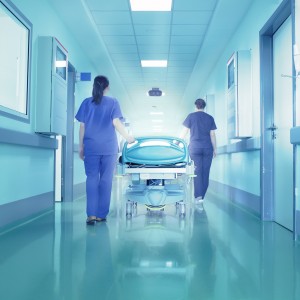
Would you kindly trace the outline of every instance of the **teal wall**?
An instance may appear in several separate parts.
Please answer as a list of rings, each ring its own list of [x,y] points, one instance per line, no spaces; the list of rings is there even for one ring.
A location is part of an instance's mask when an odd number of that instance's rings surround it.
[[[264,1],[256,0],[253,3],[224,50],[223,53],[215,67],[209,74],[208,78],[205,84],[199,92],[200,96],[205,97],[207,94],[215,96],[215,113],[214,115],[217,126],[217,138],[218,146],[226,145],[229,143],[227,139],[227,108],[226,95],[227,75],[226,71],[227,61],[236,50],[247,50],[251,49],[252,61],[252,89],[249,84],[249,93],[252,93],[252,114],[248,115],[253,131],[253,138],[260,138],[260,69],[259,46],[259,32],[264,25],[278,7],[281,1],[274,1],[268,0]],[[258,196],[260,195],[260,150],[251,151],[229,154],[224,154],[217,156],[213,162],[211,173],[211,179],[218,182]]]
[[[1,190],[0,205],[38,195],[53,190],[54,162],[54,150],[41,150],[37,148],[26,147],[14,145],[1,144],[0,151],[0,160],[1,170],[0,174]]]

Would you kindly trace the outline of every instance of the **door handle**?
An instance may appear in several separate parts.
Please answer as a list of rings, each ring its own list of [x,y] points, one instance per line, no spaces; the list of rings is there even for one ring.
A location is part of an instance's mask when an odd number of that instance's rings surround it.
[[[276,131],[278,128],[274,123],[269,127],[266,129],[271,131],[272,139],[275,140],[277,136],[276,135]]]
[[[278,129],[278,127],[277,126],[273,124],[272,126],[267,128],[267,130],[269,130],[274,131]]]

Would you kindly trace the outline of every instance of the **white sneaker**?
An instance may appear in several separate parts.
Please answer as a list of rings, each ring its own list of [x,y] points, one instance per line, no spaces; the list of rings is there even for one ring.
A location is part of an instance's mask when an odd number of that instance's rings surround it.
[[[201,195],[200,197],[195,198],[195,202],[196,204],[199,203],[203,203],[203,199]]]
[[[204,201],[202,197],[199,197],[195,198],[195,201],[196,209],[201,210],[203,210],[204,209],[203,204]]]

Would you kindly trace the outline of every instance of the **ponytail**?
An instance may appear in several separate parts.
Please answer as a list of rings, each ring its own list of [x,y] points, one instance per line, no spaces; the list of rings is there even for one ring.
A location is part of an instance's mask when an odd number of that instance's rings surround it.
[[[104,90],[109,86],[109,82],[107,78],[104,76],[96,76],[94,80],[92,95],[93,99],[92,102],[95,102],[96,105],[100,104],[103,96]]]

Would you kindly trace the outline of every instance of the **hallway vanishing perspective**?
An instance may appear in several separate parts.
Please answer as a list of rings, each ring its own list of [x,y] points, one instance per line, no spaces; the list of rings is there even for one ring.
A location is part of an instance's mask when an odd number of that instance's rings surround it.
[[[263,223],[259,219],[228,202],[218,195],[209,193],[203,212],[192,209],[192,214],[184,219],[178,217],[173,206],[168,206],[164,212],[148,212],[138,205],[137,214],[130,219],[125,218],[114,203],[107,222],[89,226],[85,226],[85,198],[78,199],[72,203],[57,204],[54,211],[49,212],[25,224],[7,231],[0,236],[1,278],[0,284],[1,298],[8,300],[60,300],[64,299],[81,300],[92,299],[119,300],[166,300],[170,299],[193,300],[197,299],[248,300],[298,300],[300,292],[300,256],[299,245],[295,246],[291,232],[273,222]]]
[[[144,0],[0,0],[0,300],[300,300],[300,18],[300,0]],[[86,210],[86,169],[89,139],[97,145],[91,155],[110,156],[116,164],[109,214],[106,221],[96,223],[95,217],[106,218],[109,196],[107,191],[105,214]],[[97,89],[99,97],[103,94],[120,113],[99,117],[108,111],[104,101],[96,107],[99,113],[90,127],[88,118],[74,118],[84,102],[94,107],[92,96]],[[193,153],[193,142],[197,153],[210,152],[204,172]],[[194,112],[202,117],[194,131],[187,121]],[[103,161],[91,164],[95,171],[94,182],[106,177],[97,170]],[[103,204],[103,192],[97,184],[92,189],[96,199]],[[95,90],[94,79],[99,76],[110,82],[105,87],[98,79]],[[97,138],[89,136],[88,131],[99,127]],[[111,140],[114,145],[114,152],[103,150]],[[202,175],[206,173],[204,189],[200,189]],[[117,123],[125,132],[114,132]],[[91,217],[92,226],[87,226],[86,218]],[[211,145],[214,151],[211,165]],[[204,210],[200,207],[204,196]],[[205,121],[204,113],[211,116]]]

